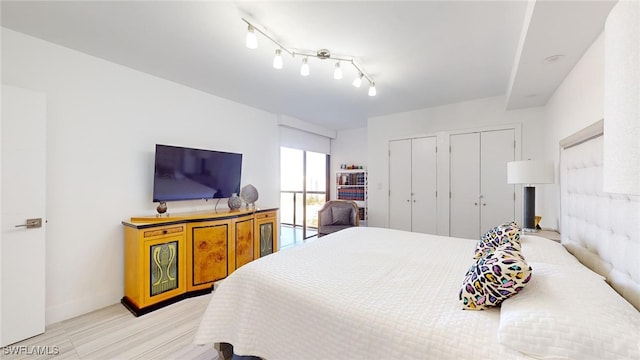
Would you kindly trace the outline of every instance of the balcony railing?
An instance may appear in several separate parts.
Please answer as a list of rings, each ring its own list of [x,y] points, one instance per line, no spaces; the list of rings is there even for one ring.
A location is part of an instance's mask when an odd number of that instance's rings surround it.
[[[304,219],[303,210],[303,191],[281,191],[280,212],[281,223],[286,225],[299,226],[303,226]],[[306,224],[307,228],[317,229],[318,223],[318,212],[326,201],[326,191],[307,191],[306,212]]]

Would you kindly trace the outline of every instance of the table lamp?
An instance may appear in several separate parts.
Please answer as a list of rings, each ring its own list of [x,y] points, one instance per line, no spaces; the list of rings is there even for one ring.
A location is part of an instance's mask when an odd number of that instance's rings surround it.
[[[535,189],[534,184],[546,184],[554,182],[554,166],[552,161],[530,160],[521,160],[517,161],[512,161],[507,163],[507,184],[523,184],[523,231],[535,232]]]

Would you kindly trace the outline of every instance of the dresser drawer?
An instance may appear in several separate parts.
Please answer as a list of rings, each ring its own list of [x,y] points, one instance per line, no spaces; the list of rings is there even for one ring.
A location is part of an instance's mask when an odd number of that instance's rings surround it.
[[[276,212],[274,211],[271,211],[267,212],[257,213],[255,214],[255,218],[256,220],[265,219],[275,219],[276,217]]]
[[[185,225],[173,225],[175,226],[170,226],[155,228],[151,228],[143,231],[143,236],[145,240],[168,235],[173,235],[183,233],[185,230]]]

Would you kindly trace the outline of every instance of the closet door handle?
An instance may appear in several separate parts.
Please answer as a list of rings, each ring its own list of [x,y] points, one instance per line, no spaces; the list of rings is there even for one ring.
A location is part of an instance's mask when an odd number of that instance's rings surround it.
[[[478,204],[479,203],[475,202],[474,205],[477,206]]]

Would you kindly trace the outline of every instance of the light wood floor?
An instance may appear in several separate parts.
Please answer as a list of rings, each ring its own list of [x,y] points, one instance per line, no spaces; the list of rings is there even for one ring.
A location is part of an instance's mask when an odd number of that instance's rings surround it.
[[[203,313],[212,295],[210,294],[184,300],[166,307],[136,318],[120,303],[68,320],[47,326],[45,333],[1,349],[0,355],[1,359],[53,359],[57,360],[78,359],[176,359],[210,360],[218,359],[218,354],[213,345],[198,346],[191,343]],[[46,355],[37,355],[38,351]],[[8,354],[8,349],[14,353]]]
[[[222,360],[213,345],[197,346],[191,343],[203,313],[213,294],[209,294],[184,300],[142,316],[136,318],[123,306],[119,303],[81,316],[47,326],[45,333],[0,349],[0,359],[26,359],[30,360],[53,359],[57,360],[78,359],[128,359],[151,360],[155,359],[206,360]],[[294,241],[287,248],[302,244],[305,241]]]

